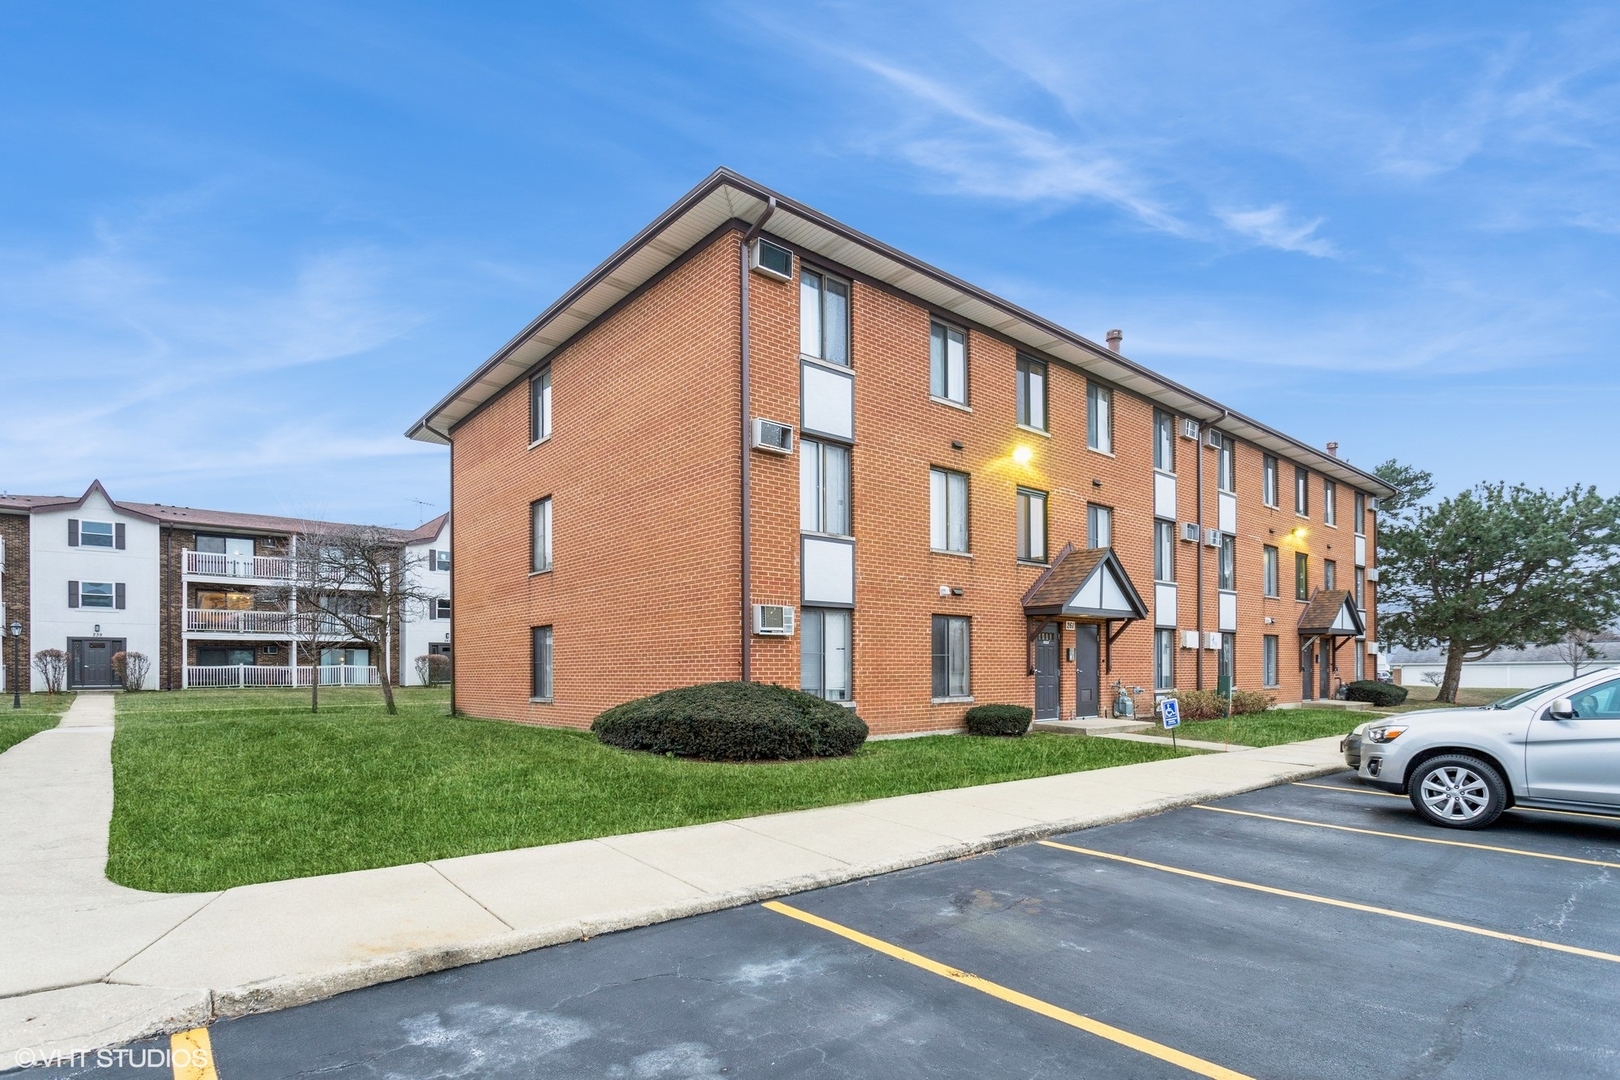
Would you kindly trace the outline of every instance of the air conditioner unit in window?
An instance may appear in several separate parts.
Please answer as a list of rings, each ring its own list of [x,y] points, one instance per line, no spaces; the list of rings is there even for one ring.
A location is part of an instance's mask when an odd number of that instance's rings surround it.
[[[1197,422],[1189,418],[1182,418],[1180,422],[1180,433],[1183,438],[1195,440],[1198,438],[1199,426]]]
[[[1222,643],[1222,635],[1218,632],[1206,632],[1204,636],[1204,647],[1209,650],[1220,650]]]
[[[782,281],[790,281],[792,277],[793,256],[789,250],[762,238],[758,238],[751,244],[749,254],[749,265],[751,270]]]
[[[1205,530],[1204,539],[1205,546],[1217,549],[1220,545],[1221,532],[1216,528],[1209,528]]]
[[[1186,542],[1197,543],[1199,538],[1199,527],[1197,523],[1193,522],[1186,522],[1181,524],[1181,539]]]
[[[756,635],[769,636],[791,636],[794,631],[794,607],[786,605],[756,604],[753,609],[754,613],[754,631]]]
[[[769,420],[756,418],[753,422],[752,446],[757,449],[778,454],[791,454],[793,450],[793,438],[794,432],[792,426]]]
[[[1181,631],[1181,647],[1184,649],[1197,649],[1199,642],[1199,633],[1195,630]]]
[[[1376,583],[1379,581],[1379,569],[1375,567],[1366,568],[1365,575],[1366,581]]]
[[[1208,447],[1216,449],[1220,449],[1223,444],[1223,436],[1221,432],[1211,429],[1206,434],[1205,442]]]

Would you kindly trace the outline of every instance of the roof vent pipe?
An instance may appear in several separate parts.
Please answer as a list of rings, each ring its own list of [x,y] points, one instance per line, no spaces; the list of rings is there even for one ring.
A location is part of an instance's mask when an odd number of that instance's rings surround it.
[[[1106,337],[1107,348],[1116,353],[1120,352],[1123,335],[1121,329],[1115,328],[1107,330]]]
[[[1339,443],[1335,441],[1331,441],[1326,444],[1326,449],[1329,456],[1336,458],[1338,457]]]

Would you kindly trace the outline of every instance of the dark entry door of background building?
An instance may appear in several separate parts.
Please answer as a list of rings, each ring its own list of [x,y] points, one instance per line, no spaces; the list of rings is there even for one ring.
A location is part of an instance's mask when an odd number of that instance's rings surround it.
[[[1099,629],[1096,624],[1078,623],[1076,633],[1075,665],[1076,669],[1076,715],[1082,717],[1101,715],[1100,702],[1100,662]]]
[[[1059,635],[1057,626],[1049,623],[1044,625],[1036,635],[1035,646],[1035,698],[1034,719],[1039,720],[1060,719],[1060,686]]]
[[[115,684],[110,658],[116,653],[125,650],[124,639],[77,639],[69,639],[69,663],[68,688],[108,687]]]

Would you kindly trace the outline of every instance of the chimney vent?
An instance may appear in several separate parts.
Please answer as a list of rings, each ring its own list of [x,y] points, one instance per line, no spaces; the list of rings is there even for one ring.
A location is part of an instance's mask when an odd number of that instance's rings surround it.
[[[1107,348],[1117,353],[1120,352],[1123,335],[1121,329],[1115,328],[1107,330],[1106,337]]]
[[[1338,457],[1339,443],[1335,441],[1333,441],[1326,444],[1327,453],[1331,456],[1336,458]]]

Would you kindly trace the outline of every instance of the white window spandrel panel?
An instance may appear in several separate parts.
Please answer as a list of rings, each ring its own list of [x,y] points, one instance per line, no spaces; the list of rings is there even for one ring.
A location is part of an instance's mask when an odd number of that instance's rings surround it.
[[[820,365],[805,363],[802,367],[802,385],[801,426],[809,430],[853,441],[853,379],[850,375],[828,370]]]
[[[1155,584],[1154,623],[1159,627],[1175,627],[1177,620],[1177,586],[1173,584]]]
[[[1218,627],[1221,632],[1235,632],[1237,628],[1237,594],[1229,592],[1220,592],[1218,600]]]
[[[1156,472],[1154,479],[1154,513],[1156,517],[1174,521],[1177,517],[1176,497],[1177,493],[1175,476]]]
[[[808,604],[854,605],[854,544],[805,536],[803,540],[803,603]]]
[[[1354,539],[1354,562],[1356,566],[1366,566],[1366,537],[1357,535]]]
[[[1235,535],[1237,531],[1237,500],[1235,495],[1223,492],[1218,495],[1218,527],[1221,532]]]

